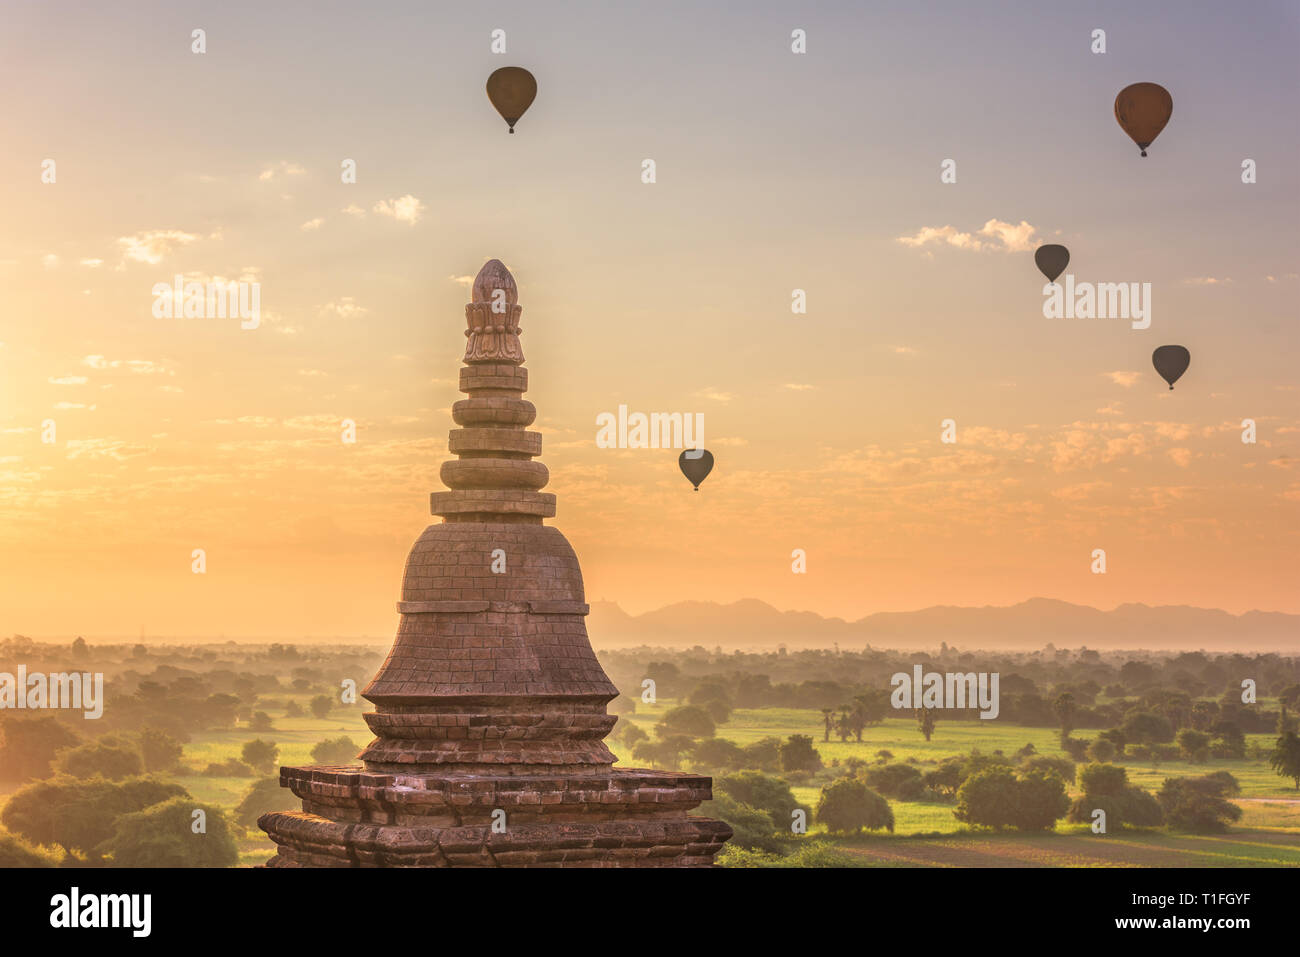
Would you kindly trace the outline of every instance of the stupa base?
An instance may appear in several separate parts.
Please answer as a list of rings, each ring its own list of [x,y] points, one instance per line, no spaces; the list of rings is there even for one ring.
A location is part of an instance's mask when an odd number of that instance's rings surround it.
[[[267,867],[708,867],[732,832],[725,822],[690,816],[686,812],[711,796],[711,778],[699,775],[641,770],[607,770],[552,776],[439,773],[394,774],[370,772],[360,767],[281,768],[281,782],[303,801],[303,811],[267,813],[257,823],[279,847]]]

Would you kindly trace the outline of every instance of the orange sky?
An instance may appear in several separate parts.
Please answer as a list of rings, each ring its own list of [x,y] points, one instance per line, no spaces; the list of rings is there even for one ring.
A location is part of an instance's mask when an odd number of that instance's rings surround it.
[[[682,33],[669,9],[636,21],[637,43],[603,42],[632,27],[607,11],[560,31],[524,4],[493,20],[440,24],[437,63],[414,6],[364,25],[327,4],[305,43],[292,17],[239,4],[209,16],[209,53],[189,52],[189,17],[166,12],[130,32],[143,57],[121,56],[119,18],[90,7],[76,23],[27,7],[0,44],[0,75],[27,90],[3,122],[0,204],[0,634],[316,637],[391,633],[404,554],[426,523],[455,399],[468,280],[487,258],[502,258],[519,281],[524,345],[561,527],[582,560],[589,595],[637,612],[680,600],[749,598],[846,617],[939,604],[1005,604],[1040,595],[1106,607],[1127,601],[1300,611],[1295,572],[1300,533],[1300,393],[1295,374],[1298,188],[1287,170],[1300,145],[1294,117],[1296,16],[1283,6],[1169,24],[1118,8],[1108,15],[1111,53],[1088,52],[1089,23],[1048,11],[1025,16],[909,11],[800,14],[811,40],[803,59],[788,52],[789,14],[763,5],[742,21],[716,10]],[[1152,328],[1117,320],[1047,320],[1031,250],[1043,241],[1067,244],[1077,281],[1153,283]],[[694,494],[670,451],[596,449],[596,415],[629,409],[703,414],[717,469]],[[262,321],[154,318],[152,287],[177,275],[258,280]],[[1115,92],[1134,79],[1158,79],[1174,93],[1174,119],[1143,160],[1110,115]],[[487,73],[508,60],[539,76],[538,101],[510,137],[481,92]],[[1172,341],[1192,349],[1192,367],[1171,393],[1150,367],[1151,349]],[[509,57],[489,53],[489,31],[503,25],[512,37]],[[853,37],[889,36],[878,57],[859,57]],[[1240,183],[1241,158],[1257,160],[1259,183]],[[940,184],[941,160],[957,159],[958,183]],[[1092,549],[1107,550],[1108,574],[1090,573]],[[794,288],[807,290],[808,315],[790,313]],[[791,574],[793,548],[807,550],[808,574]],[[939,442],[942,419],[957,421],[957,444]],[[344,418],[358,422],[357,444],[339,441]],[[357,183],[340,182],[342,159],[357,160]],[[191,574],[194,548],[207,550],[207,574]],[[1245,417],[1257,421],[1258,443],[1240,442]],[[657,160],[657,183],[640,182],[645,157]],[[40,182],[44,159],[57,161],[57,182]],[[56,422],[57,442],[41,443],[44,420]]]

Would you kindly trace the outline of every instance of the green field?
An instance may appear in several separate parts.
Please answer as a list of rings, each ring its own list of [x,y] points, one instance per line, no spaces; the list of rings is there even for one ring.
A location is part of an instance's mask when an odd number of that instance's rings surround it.
[[[1058,824],[1054,832],[1033,835],[973,831],[953,817],[953,804],[892,801],[896,833],[847,838],[830,836],[812,820],[804,840],[829,841],[859,866],[1300,866],[1300,794],[1259,759],[1213,760],[1203,766],[1180,761],[1159,764],[1125,762],[1130,781],[1154,792],[1165,778],[1227,769],[1240,781],[1243,819],[1225,835],[1186,835],[1157,830],[1093,835],[1086,825]],[[862,742],[822,741],[822,715],[813,709],[737,709],[716,734],[742,745],[770,736],[811,735],[826,768],[791,788],[799,802],[815,808],[820,788],[841,771],[836,766],[852,756],[871,763],[881,749],[891,752],[893,761],[915,761],[922,772],[946,757],[978,749],[988,754],[1000,750],[1009,756],[1030,742],[1040,754],[1060,755],[1057,731],[988,722],[939,722],[931,742],[926,742],[912,719],[896,718],[865,729]],[[363,707],[339,708],[325,719],[283,716],[284,703],[294,699],[305,711],[312,694],[277,693],[277,709],[267,709],[275,729],[258,733],[245,728],[196,733],[185,746],[182,764],[194,770],[238,756],[244,743],[255,738],[274,741],[280,749],[280,765],[311,764],[310,749],[323,739],[348,735],[360,748],[372,737],[362,718]],[[173,774],[166,777],[186,788],[197,800],[233,810],[256,778]],[[273,845],[256,827],[244,832],[235,825],[243,867],[261,863],[273,854]],[[638,704],[638,713],[628,719],[650,734],[661,713],[679,702],[662,699],[655,705]],[[1273,735],[1248,735],[1248,743],[1272,743]],[[619,766],[637,766],[629,755]]]

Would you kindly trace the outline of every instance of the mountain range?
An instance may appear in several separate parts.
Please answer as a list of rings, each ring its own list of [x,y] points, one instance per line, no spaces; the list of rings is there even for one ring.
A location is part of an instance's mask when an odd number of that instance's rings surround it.
[[[869,645],[879,648],[937,647],[942,641],[964,650],[1039,650],[1049,643],[1059,648],[1198,650],[1300,653],[1300,615],[1257,611],[1234,615],[1222,610],[1182,606],[1152,606],[1130,603],[1108,611],[1051,599],[1035,598],[1014,605],[973,607],[936,606],[908,612],[881,612],[851,622],[806,611],[781,611],[755,598],[727,604],[695,601],[681,602],[635,616],[627,614],[615,602],[592,601],[587,630],[596,648],[722,646],[726,649],[827,648],[837,644],[847,650]]]

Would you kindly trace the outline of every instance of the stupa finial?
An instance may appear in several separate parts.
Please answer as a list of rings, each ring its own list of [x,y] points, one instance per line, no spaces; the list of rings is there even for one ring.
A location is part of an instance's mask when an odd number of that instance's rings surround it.
[[[517,365],[523,363],[524,358],[518,336],[520,330],[519,323],[522,307],[518,305],[518,290],[514,278],[504,264],[493,258],[481,268],[472,286],[472,301],[466,305],[467,328],[465,334],[469,339],[463,361],[469,363],[505,362]]]

